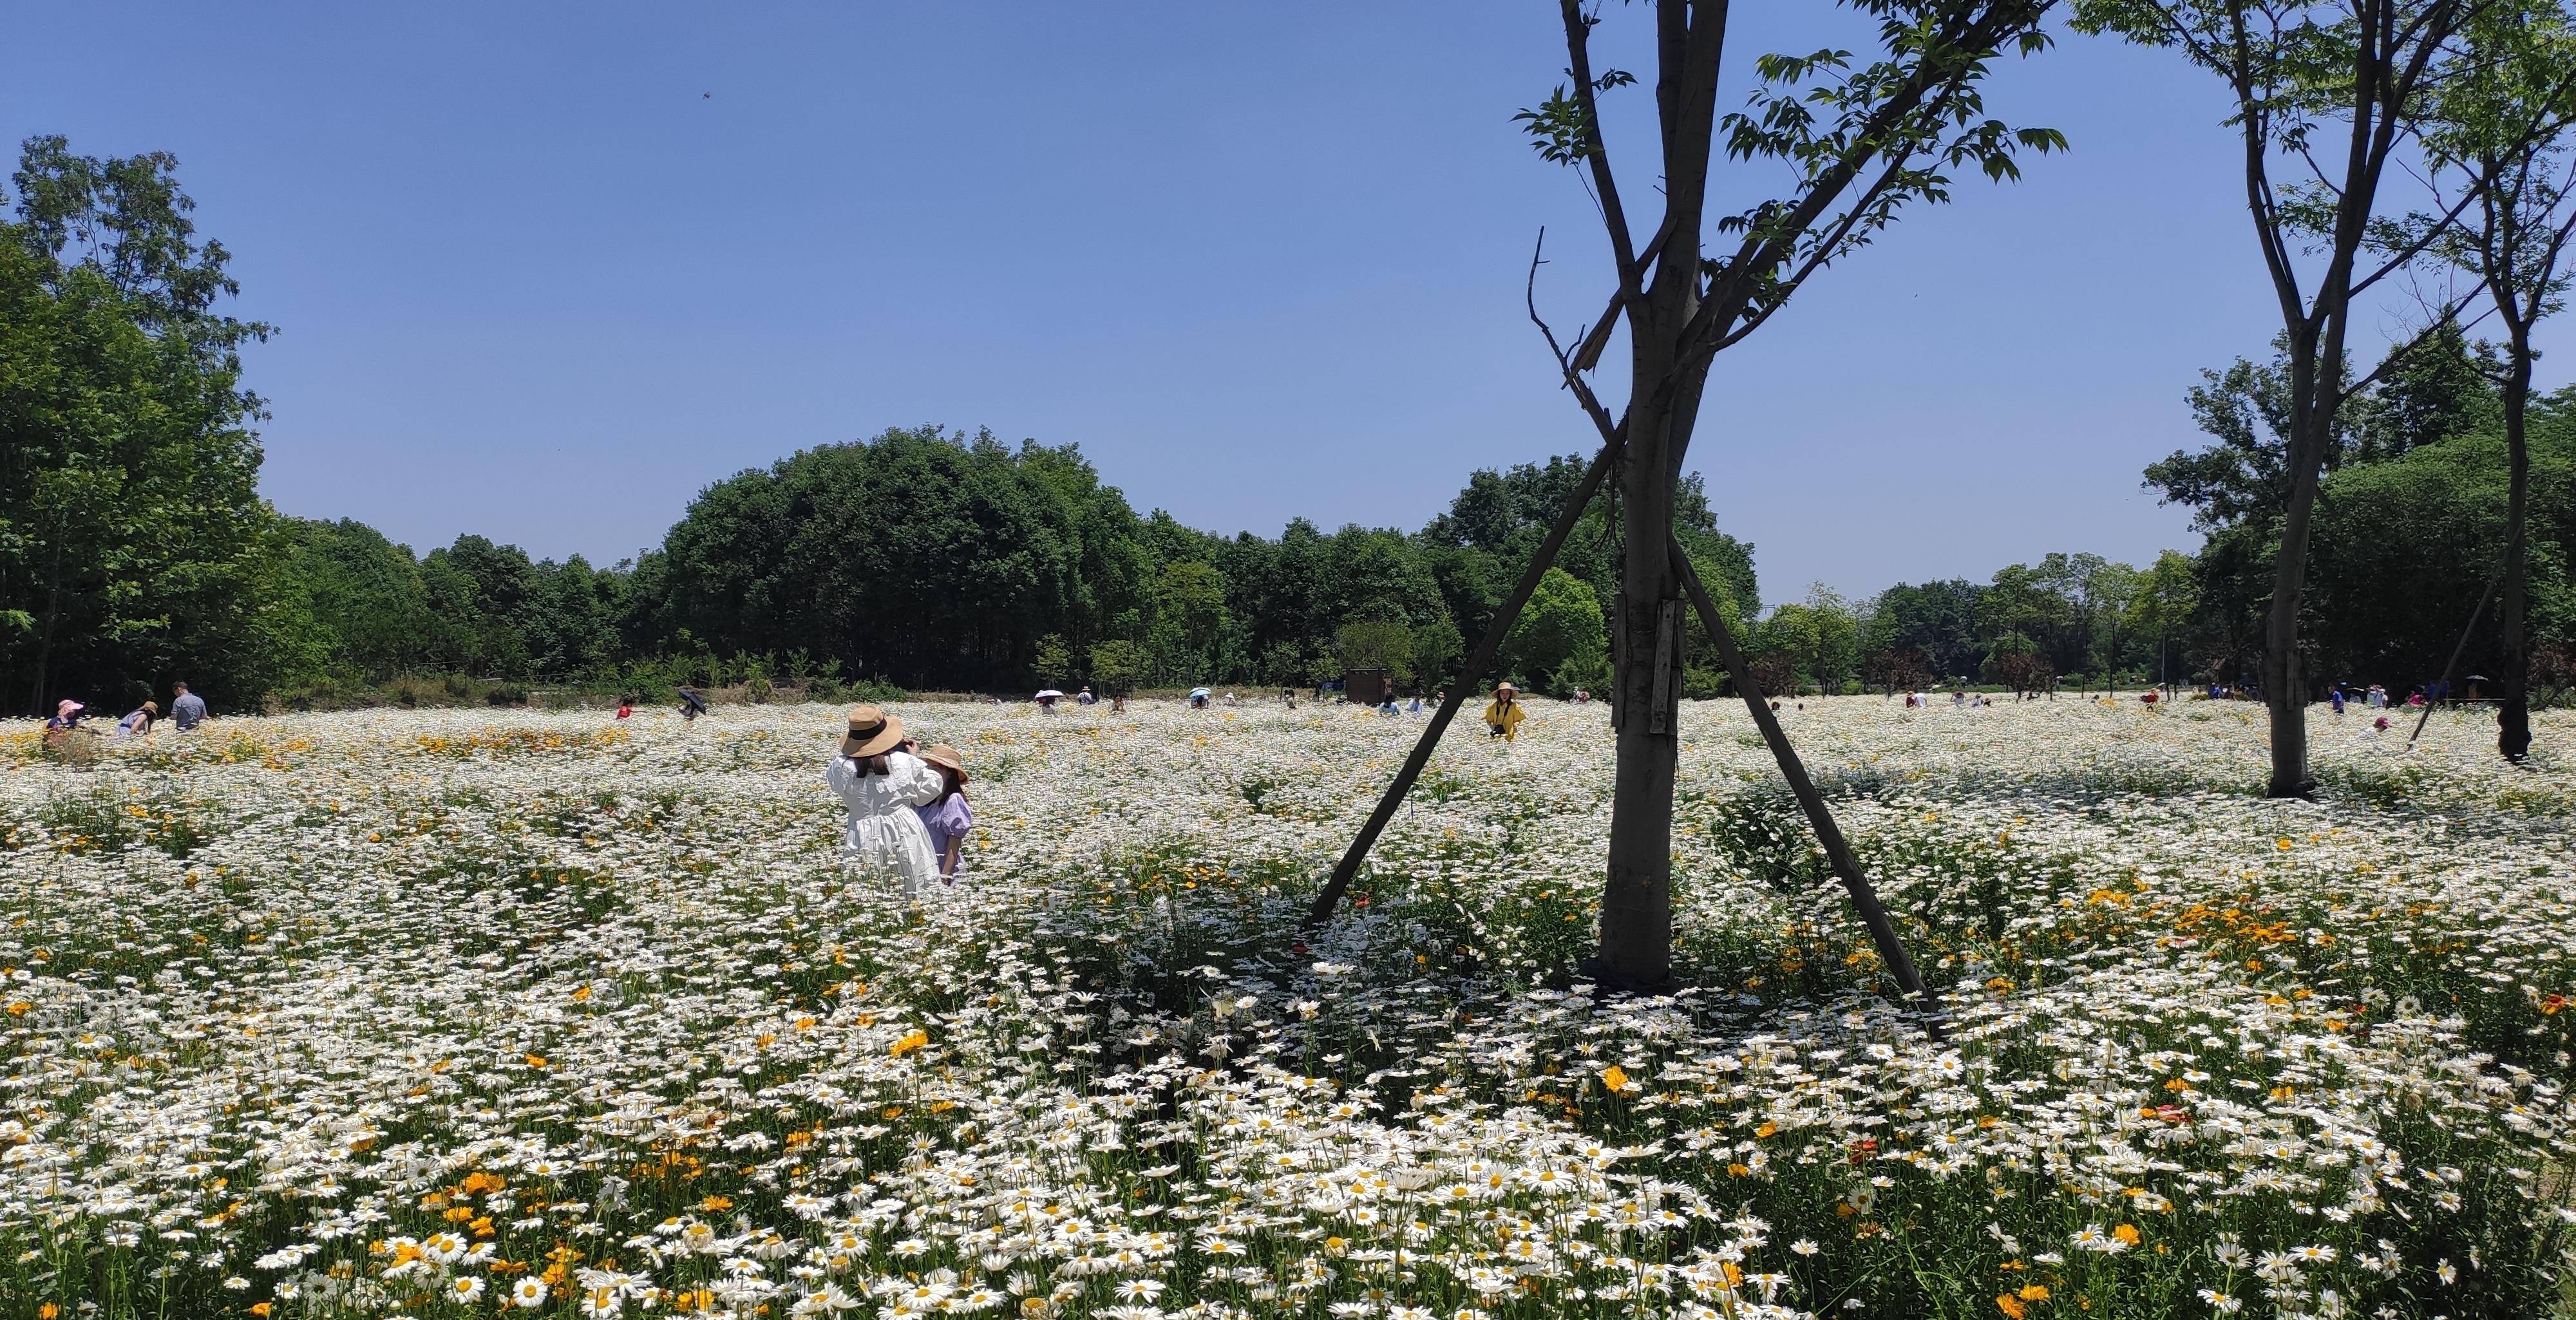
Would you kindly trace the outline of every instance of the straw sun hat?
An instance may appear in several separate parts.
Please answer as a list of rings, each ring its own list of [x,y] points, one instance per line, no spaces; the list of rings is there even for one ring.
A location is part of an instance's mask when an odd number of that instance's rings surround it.
[[[1507,680],[1496,685],[1495,691],[1497,695],[1508,693],[1517,694],[1517,688]]]
[[[903,726],[900,720],[871,703],[851,706],[847,715],[847,731],[840,745],[840,754],[852,757],[870,757],[894,750],[903,739]]]
[[[955,774],[960,785],[969,782],[969,775],[962,763],[961,754],[952,746],[943,743],[930,745],[916,753],[923,761],[947,769]]]

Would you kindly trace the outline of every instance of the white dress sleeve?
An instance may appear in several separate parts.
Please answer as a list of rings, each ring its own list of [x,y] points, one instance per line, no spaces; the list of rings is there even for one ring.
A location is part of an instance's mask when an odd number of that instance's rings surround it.
[[[945,793],[945,778],[926,762],[908,754],[894,753],[889,756],[889,766],[895,780],[894,792],[897,800],[905,806],[924,806],[936,801]]]

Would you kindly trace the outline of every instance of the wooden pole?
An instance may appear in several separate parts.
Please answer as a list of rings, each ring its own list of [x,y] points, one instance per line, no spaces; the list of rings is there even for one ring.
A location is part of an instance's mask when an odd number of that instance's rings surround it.
[[[2441,682],[2447,694],[2447,687],[2478,621],[2503,575],[2501,569],[2489,583],[2473,611],[2443,672]],[[2419,716],[2418,723],[2410,734],[2407,745],[2411,749],[2425,726],[2434,703],[2431,692],[2427,692],[2425,705]]]
[[[1910,1006],[1926,1014],[1927,1027],[1937,1040],[1941,1034],[1938,1010],[1883,905],[1860,868],[1846,840],[1752,676],[1740,649],[1676,536],[1667,541],[1676,572],[1756,724],[1813,828],[1833,869],[1867,927],[1878,950]]]
[[[1559,514],[1511,594],[1505,599],[1416,745],[1311,906],[1306,922],[1310,926],[1329,919],[1375,842],[1419,776],[1456,713],[1489,672],[1501,644],[1625,445],[1625,424],[1615,428]]]

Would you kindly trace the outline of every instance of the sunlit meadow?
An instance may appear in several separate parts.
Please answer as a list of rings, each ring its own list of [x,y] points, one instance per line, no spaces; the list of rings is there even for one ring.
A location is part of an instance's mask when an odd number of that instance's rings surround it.
[[[24,731],[0,740],[0,1316],[1210,1316],[2460,1316],[2552,1313],[2575,1193],[2568,1104],[2576,757],[2500,766],[2485,722],[2437,715],[2420,749],[2319,711],[2321,803],[2263,802],[2260,712],[2234,703],[2047,702],[1962,711],[1851,697],[1783,712],[1945,1000],[1946,1043],[1897,1012],[1740,707],[1690,707],[1675,853],[1684,990],[1665,998],[1597,1001],[1571,973],[1590,941],[1611,776],[1602,708],[1539,704],[1516,746],[1453,735],[1333,927],[1301,937],[1296,915],[1420,725],[1348,709],[901,707],[918,734],[965,750],[981,822],[960,884],[917,909],[835,859],[839,807],[820,780],[839,712],[815,707],[724,708],[713,718],[394,712],[225,721],[60,766]],[[2566,747],[2576,721],[2550,716],[2540,746]]]

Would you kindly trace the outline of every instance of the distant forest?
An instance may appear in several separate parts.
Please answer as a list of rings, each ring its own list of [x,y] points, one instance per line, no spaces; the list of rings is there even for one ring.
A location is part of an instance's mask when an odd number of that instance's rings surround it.
[[[221,244],[197,239],[168,156],[91,160],[41,137],[27,143],[0,235],[0,708],[33,712],[69,695],[112,709],[187,678],[223,707],[500,694],[540,684],[655,693],[678,681],[1011,692],[1036,686],[1309,685],[1353,667],[1384,667],[1423,690],[1448,683],[1581,474],[1584,455],[1469,474],[1446,511],[1415,531],[1291,522],[1278,538],[1212,535],[1131,507],[1078,450],[921,427],[807,450],[703,489],[658,549],[614,566],[542,559],[474,534],[421,556],[361,523],[285,517],[257,496],[259,398],[243,386],[240,348],[269,331],[219,310],[235,289]],[[2110,677],[2232,682],[2252,673],[2282,484],[2280,368],[2240,361],[2189,392],[2207,443],[2149,467],[2147,485],[2196,511],[2204,545],[2142,567],[2055,553],[1976,582],[1901,583],[1860,602],[1820,588],[1764,611],[1750,546],[1720,531],[1696,479],[1682,492],[1677,529],[1701,573],[1744,627],[1757,678],[1769,690],[1839,691],[1985,681],[2029,689]],[[2506,499],[2489,354],[2455,332],[2413,355],[2352,404],[2326,480],[2309,599],[2317,681],[2420,683],[2437,674],[2498,560]],[[1503,672],[1542,692],[1603,686],[1619,524],[1601,496],[1510,635]],[[2564,390],[2536,408],[2532,441],[2536,678],[2563,686],[2571,618],[2567,546],[2576,543],[2576,396]],[[1713,695],[1725,681],[1693,638],[1687,689]]]

